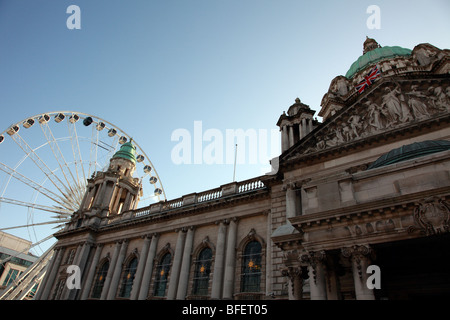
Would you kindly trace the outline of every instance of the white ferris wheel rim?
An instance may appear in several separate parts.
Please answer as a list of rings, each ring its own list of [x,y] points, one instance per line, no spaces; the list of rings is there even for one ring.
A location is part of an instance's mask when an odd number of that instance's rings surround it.
[[[133,137],[132,137],[126,132],[112,123],[100,117],[87,113],[70,110],[61,110],[59,111],[51,111],[37,114],[26,118],[9,126],[0,133],[0,135],[6,138],[10,129],[15,126],[22,127],[24,123],[30,119],[37,120],[44,116],[49,116],[50,119],[56,115],[62,114],[67,117],[66,121],[69,121],[69,117],[78,114],[80,122],[89,117],[93,120],[91,124],[94,125],[101,122],[105,124],[105,129],[112,129],[116,130],[116,135],[124,136],[130,141],[131,139],[137,150],[138,155],[142,155],[147,163],[152,167],[152,176],[157,177],[158,186],[161,192],[158,196],[158,199],[162,198],[164,200],[167,198],[160,178],[155,167],[146,153],[139,145]],[[28,206],[28,211],[36,209],[51,212],[50,209],[35,203],[33,207]],[[0,228],[0,230],[28,227],[34,227],[34,223],[28,224],[30,217],[29,215],[27,224],[8,228]],[[44,137],[47,141],[42,145],[32,150],[33,151],[49,143],[48,137]],[[39,223],[42,225],[55,223],[57,222],[47,222]],[[14,170],[18,168],[23,160],[17,163]],[[0,194],[0,203],[4,201]],[[4,194],[8,185],[7,184],[3,191]],[[63,224],[68,221],[59,221]],[[12,180],[12,172],[9,175]],[[27,153],[24,158],[28,157]],[[64,214],[68,214],[66,210]],[[39,241],[35,244],[38,245]],[[78,135],[76,138],[79,139]],[[151,197],[147,197],[147,199]],[[13,204],[12,202],[8,202]],[[92,136],[91,141],[92,143]]]

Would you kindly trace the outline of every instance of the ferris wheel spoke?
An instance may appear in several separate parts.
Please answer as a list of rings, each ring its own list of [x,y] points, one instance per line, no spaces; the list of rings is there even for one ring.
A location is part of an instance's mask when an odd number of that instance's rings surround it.
[[[73,210],[74,208],[71,202],[70,202],[65,198],[55,193],[44,187],[40,184],[23,175],[0,161],[0,170],[1,170],[9,175],[9,179],[14,178],[27,185],[46,197],[60,205],[67,210]]]
[[[75,169],[76,174],[77,178],[77,182],[76,183],[78,188],[76,189],[80,192],[81,192],[80,188],[81,184],[82,181],[86,181],[86,177],[84,169],[82,157],[79,142],[76,126],[76,122],[67,121],[68,125],[69,133],[71,137],[72,143],[71,142]],[[81,171],[82,177],[80,177],[79,169],[81,166]],[[82,196],[80,193],[78,196]]]
[[[63,194],[70,194],[70,190],[68,190],[66,186],[61,181],[54,173],[52,170],[51,171],[41,158],[17,132],[16,134],[12,135],[12,138],[25,153],[36,165],[47,177],[58,190]]]
[[[47,225],[51,225],[65,223],[70,221],[70,219],[66,218],[68,219],[55,220],[37,223],[34,223],[16,226],[10,227],[1,228],[0,231],[10,230],[15,229],[25,228],[39,226]]]
[[[74,176],[59,146],[58,142],[55,138],[53,133],[50,127],[47,122],[43,122],[39,123],[41,128],[52,151],[54,156],[57,161],[63,175],[67,183],[67,187],[69,188],[71,193],[75,193],[72,187],[72,183],[69,180],[68,175],[72,178],[73,183],[78,183]]]
[[[95,126],[92,126],[92,133],[90,147],[89,163],[88,170],[88,175],[89,177],[93,174],[95,173],[96,169],[98,153],[99,137],[100,132],[96,128]]]
[[[43,211],[54,213],[56,213],[60,216],[62,217],[66,217],[73,213],[73,211],[58,207],[54,207],[27,202],[3,197],[0,197],[0,202],[5,203],[22,206],[24,207],[36,209]]]
[[[38,246],[43,243],[53,238],[54,238],[53,235],[54,234],[50,235],[34,243],[29,247],[32,248],[36,246]]]

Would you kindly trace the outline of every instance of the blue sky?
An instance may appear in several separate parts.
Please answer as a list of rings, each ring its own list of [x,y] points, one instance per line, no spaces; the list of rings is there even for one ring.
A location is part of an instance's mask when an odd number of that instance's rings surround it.
[[[278,118],[298,97],[316,111],[320,111],[320,102],[334,76],[345,74],[353,62],[362,54],[362,46],[366,36],[373,37],[383,46],[400,46],[412,49],[418,44],[427,42],[440,48],[450,48],[450,2],[446,0],[414,1],[378,1],[220,0],[159,1],[77,0],[30,1],[16,0],[0,0],[0,132],[15,123],[33,115],[56,110],[80,111],[106,119],[132,136],[151,159],[162,181],[168,199],[213,188],[232,181],[233,164],[175,164],[170,154],[178,142],[170,140],[174,131],[181,128],[194,134],[194,121],[201,121],[203,130],[214,129],[224,134],[227,129],[250,129],[268,132],[275,129]],[[251,164],[247,162],[236,167],[236,181],[248,179],[268,171],[268,163]],[[68,30],[66,8],[76,4],[81,10],[81,30]],[[381,28],[372,30],[365,24],[370,15],[365,11],[369,5],[377,5],[381,10]],[[279,155],[279,146],[268,147],[269,153]],[[0,211],[0,219],[8,219],[8,215]],[[1,158],[9,156],[5,150],[0,152]]]

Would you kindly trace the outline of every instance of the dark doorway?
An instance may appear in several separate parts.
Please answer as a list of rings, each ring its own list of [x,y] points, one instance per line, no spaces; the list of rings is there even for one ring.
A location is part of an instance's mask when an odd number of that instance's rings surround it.
[[[377,245],[372,245],[376,253],[376,261],[373,262],[381,268],[381,290],[375,290],[375,295],[377,299],[401,300],[432,299],[450,298],[450,234],[445,234],[411,240],[400,241]]]

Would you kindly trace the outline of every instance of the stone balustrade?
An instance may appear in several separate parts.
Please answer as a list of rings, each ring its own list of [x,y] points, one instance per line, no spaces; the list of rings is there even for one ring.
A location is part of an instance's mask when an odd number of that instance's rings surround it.
[[[258,178],[251,179],[239,182],[233,182],[214,189],[207,190],[202,192],[185,195],[179,198],[167,201],[155,203],[147,207],[135,210],[133,212],[134,217],[139,217],[162,213],[171,210],[180,208],[185,206],[219,200],[226,197],[255,191],[266,188],[265,187],[264,183]]]

